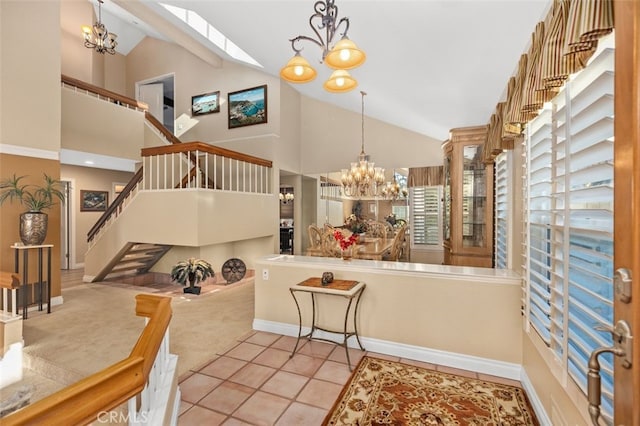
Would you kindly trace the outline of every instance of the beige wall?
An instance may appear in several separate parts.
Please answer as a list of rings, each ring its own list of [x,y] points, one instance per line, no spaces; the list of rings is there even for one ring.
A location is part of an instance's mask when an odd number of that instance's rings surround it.
[[[80,211],[80,190],[89,190],[108,191],[109,203],[114,201],[113,183],[128,183],[134,173],[93,168],[68,165],[61,165],[60,171],[61,179],[71,181],[73,186],[71,195],[72,201],[72,229],[71,234],[74,238],[71,243],[72,260],[75,258],[75,264],[83,264],[86,251],[88,247],[87,242],[87,233],[100,217],[102,212],[84,212]]]

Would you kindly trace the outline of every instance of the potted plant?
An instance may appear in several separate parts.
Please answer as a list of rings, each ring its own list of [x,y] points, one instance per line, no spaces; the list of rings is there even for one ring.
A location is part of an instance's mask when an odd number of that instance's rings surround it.
[[[47,231],[48,215],[42,211],[49,209],[59,200],[62,204],[65,199],[62,182],[49,176],[45,173],[43,176],[44,181],[44,185],[26,184],[20,182],[27,176],[16,176],[16,174],[0,182],[0,206],[7,200],[13,201],[16,200],[27,208],[27,211],[20,215],[20,238],[25,245],[38,245],[42,244],[46,237]]]
[[[214,277],[215,274],[210,263],[202,259],[190,258],[179,262],[172,268],[170,275],[171,279],[184,286],[189,282],[189,286],[183,289],[183,293],[200,294],[201,287],[196,285],[210,277]]]

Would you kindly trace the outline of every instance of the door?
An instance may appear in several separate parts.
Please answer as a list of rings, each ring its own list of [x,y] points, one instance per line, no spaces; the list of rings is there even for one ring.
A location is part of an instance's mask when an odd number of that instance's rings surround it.
[[[70,245],[71,237],[70,239],[71,227],[71,204],[70,193],[71,183],[68,181],[62,181],[63,187],[62,191],[63,191],[65,197],[64,202],[61,207],[61,221],[60,230],[61,234],[60,241],[60,251],[61,269],[65,270],[70,269]]]
[[[149,107],[149,111],[159,122],[163,123],[163,117],[164,91],[162,83],[152,83],[139,85],[137,100],[146,103]]]
[[[630,303],[623,302],[618,295],[614,296],[614,324],[623,319],[630,325],[631,333],[635,337],[632,341],[632,368],[624,368],[622,357],[615,357],[614,372],[614,425],[636,426],[640,424],[640,353],[640,72],[640,1],[615,0],[614,7],[616,38],[614,144],[615,172],[614,269],[625,268],[630,269],[632,279],[631,290],[632,294]]]

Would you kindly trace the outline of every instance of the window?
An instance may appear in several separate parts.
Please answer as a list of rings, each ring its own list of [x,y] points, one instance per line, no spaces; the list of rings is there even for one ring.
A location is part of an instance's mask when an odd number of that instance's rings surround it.
[[[509,195],[511,190],[508,171],[509,173],[507,158],[511,152],[504,152],[496,157],[494,166],[495,174],[495,207],[494,242],[495,246],[494,255],[494,262],[495,268],[501,269],[505,269],[509,267],[508,256],[508,246],[509,224],[508,217],[510,209],[510,199]]]
[[[525,217],[528,235],[525,240],[526,314],[530,324],[542,337],[565,374],[572,379],[586,393],[588,358],[596,347],[613,345],[610,333],[594,329],[600,325],[613,325],[613,81],[614,57],[612,36],[600,40],[598,50],[587,67],[571,79],[540,115],[527,124],[526,153]],[[612,423],[613,383],[613,360],[610,354],[602,357],[603,413],[608,422]]]
[[[442,222],[441,209],[442,186],[422,186],[410,188],[411,243],[412,247],[417,246],[442,246],[442,234],[440,226]]]

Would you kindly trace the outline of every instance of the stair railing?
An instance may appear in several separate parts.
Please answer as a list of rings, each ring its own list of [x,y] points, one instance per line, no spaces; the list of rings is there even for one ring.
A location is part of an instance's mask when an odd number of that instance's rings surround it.
[[[171,298],[147,294],[140,294],[136,297],[136,315],[147,317],[147,323],[138,340],[128,357],[80,381],[3,418],[2,424],[8,426],[31,424],[46,425],[79,425],[104,423],[119,406],[128,401],[129,412],[116,416],[121,420],[125,417],[132,423],[145,420],[147,424],[165,424],[162,418],[147,422],[158,412],[165,413],[167,405],[173,404],[172,420],[175,420],[176,412],[175,400],[169,401],[170,395],[174,394],[179,398],[179,392],[153,392],[158,389],[177,386],[173,381],[176,357],[168,353],[168,341],[169,325],[172,314],[171,305]],[[171,380],[172,384],[167,385],[167,380]],[[142,403],[137,403],[139,397]]]
[[[81,91],[86,94],[102,99],[106,101],[115,103],[122,106],[141,111],[148,111],[148,106],[146,103],[138,101],[108,90],[74,78],[65,75],[61,75],[61,82],[63,86],[77,91]]]
[[[201,142],[187,142],[181,144],[148,148],[142,149],[143,162],[145,173],[142,190],[149,190],[209,189],[213,190],[267,194],[271,193],[271,177],[272,162],[267,160]]]

